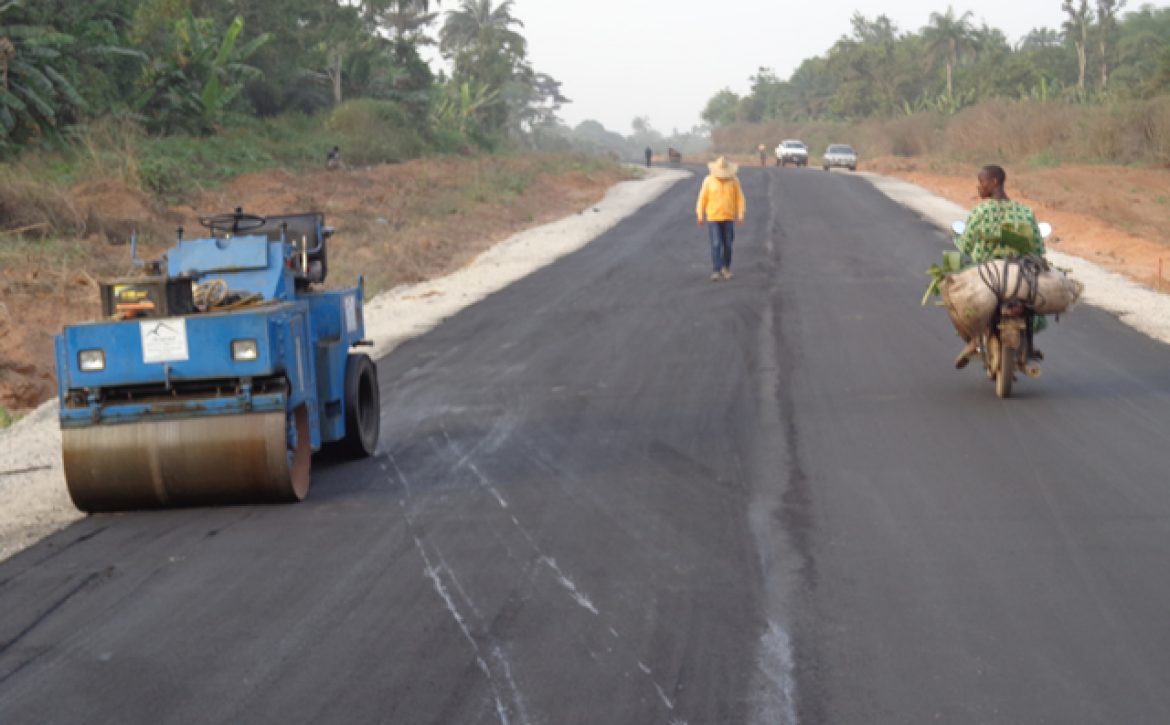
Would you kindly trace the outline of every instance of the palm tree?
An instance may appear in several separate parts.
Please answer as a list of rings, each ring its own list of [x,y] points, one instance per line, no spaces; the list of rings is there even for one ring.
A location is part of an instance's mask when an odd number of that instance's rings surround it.
[[[945,14],[931,13],[930,22],[921,32],[926,45],[926,53],[932,64],[937,62],[940,57],[945,58],[948,97],[953,97],[953,68],[961,61],[964,52],[972,47],[974,34],[972,23],[973,12],[967,11],[956,18],[953,6],[949,6]]]
[[[407,47],[432,44],[432,40],[426,36],[425,30],[439,14],[430,10],[431,0],[362,0],[362,12],[366,20],[388,30],[394,44],[397,60],[402,61]]]
[[[512,0],[505,0],[496,5],[490,0],[461,0],[459,8],[448,12],[440,32],[440,52],[452,62],[452,80],[457,83],[469,83],[471,87],[493,95],[478,112],[482,129],[494,134],[501,131],[517,116],[513,112],[520,106],[525,84],[522,79],[532,71],[525,65],[526,42],[523,36],[511,28],[524,25],[511,14]]]
[[[511,15],[513,0],[505,0],[494,7],[492,0],[461,0],[459,9],[448,12],[443,27],[440,32],[440,50],[445,57],[454,58],[468,51],[488,51],[509,48],[521,55],[525,54],[525,42],[524,37],[510,28],[514,25],[523,27],[523,23]]]
[[[1063,37],[1062,33],[1056,30],[1045,27],[1039,27],[1031,30],[1019,43],[1017,47],[1018,50],[1034,50],[1048,48],[1059,47],[1063,41]]]

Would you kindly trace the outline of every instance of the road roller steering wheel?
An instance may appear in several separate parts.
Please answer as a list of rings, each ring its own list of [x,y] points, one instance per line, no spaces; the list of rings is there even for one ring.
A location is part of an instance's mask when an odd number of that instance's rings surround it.
[[[199,218],[199,223],[210,230],[225,233],[236,234],[257,229],[267,223],[267,218],[257,215],[243,212],[241,207],[237,207],[233,213],[226,213]]]

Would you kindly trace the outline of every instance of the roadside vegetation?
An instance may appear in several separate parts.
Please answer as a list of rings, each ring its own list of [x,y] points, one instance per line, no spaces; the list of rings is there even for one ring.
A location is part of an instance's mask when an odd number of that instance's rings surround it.
[[[555,113],[566,101],[558,81],[532,67],[521,25],[509,0],[458,0],[443,4],[429,0],[54,0],[0,0],[0,335],[9,342],[0,356],[0,427],[53,393],[51,335],[65,323],[92,318],[98,309],[97,280],[130,272],[127,239],[138,232],[149,257],[172,245],[177,225],[194,230],[197,216],[242,206],[261,214],[320,209],[338,229],[330,268],[338,281],[364,275],[368,294],[449,271],[519,228],[581,210],[626,174],[610,155],[584,155],[578,149],[601,150],[575,141]],[[437,72],[422,56],[426,46],[436,47],[447,68]],[[326,155],[339,146],[343,167],[327,171]]]
[[[230,0],[0,0],[0,160],[7,162],[0,183],[17,178],[61,186],[89,178],[115,176],[144,191],[170,199],[239,174],[280,167],[297,170],[322,166],[327,152],[336,144],[350,166],[395,162],[431,154],[516,152],[534,147],[564,101],[558,81],[533,69],[509,1],[465,0],[441,16],[430,0],[260,0],[243,6]],[[437,44],[451,67],[450,76],[435,73],[420,55],[420,48]],[[4,213],[0,206],[0,230],[14,228]]]
[[[1036,28],[1013,46],[1002,31],[985,25],[975,26],[972,12],[935,12],[919,31],[901,31],[884,14],[871,19],[855,13],[845,33],[825,55],[805,60],[787,80],[767,68],[759,69],[746,96],[724,90],[709,99],[702,116],[712,126],[715,151],[750,154],[760,143],[774,144],[784,137],[801,137],[816,151],[831,142],[852,142],[865,158],[889,155],[906,157],[937,156],[961,160],[996,161],[1048,167],[1063,162],[1170,165],[1170,9],[1145,6],[1127,13],[1119,0],[1049,0],[1065,19],[1061,28]]]

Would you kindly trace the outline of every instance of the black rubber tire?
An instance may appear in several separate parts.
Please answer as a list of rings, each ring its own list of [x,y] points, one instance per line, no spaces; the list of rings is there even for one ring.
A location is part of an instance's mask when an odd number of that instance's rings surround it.
[[[380,430],[380,394],[376,368],[369,356],[363,353],[348,355],[346,367],[345,392],[345,412],[346,434],[337,447],[338,453],[347,458],[363,458],[373,456],[377,447]]]
[[[1011,395],[1017,356],[1017,350],[1012,347],[1001,347],[1000,351],[999,366],[995,381],[997,398],[1004,399],[1009,398]]]

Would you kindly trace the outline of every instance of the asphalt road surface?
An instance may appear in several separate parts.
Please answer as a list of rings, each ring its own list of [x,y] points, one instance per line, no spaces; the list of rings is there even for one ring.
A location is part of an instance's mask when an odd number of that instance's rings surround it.
[[[1038,339],[1047,356],[1043,378],[1020,381],[1015,399],[1000,401],[980,371],[951,368],[959,344],[940,309],[918,306],[927,268],[948,243],[941,233],[849,173],[752,168],[742,170],[750,218],[737,232],[733,282],[710,283],[706,236],[692,221],[699,176],[684,182],[586,248],[485,300],[379,362],[384,424],[379,455],[367,461],[318,465],[306,504],[91,516],[0,566],[0,723],[1166,723],[1170,715],[1170,351],[1091,308],[1080,308]]]

